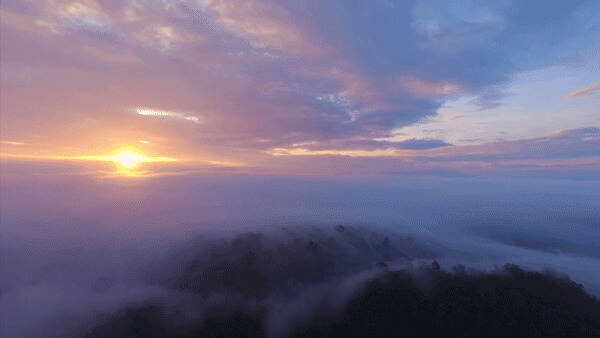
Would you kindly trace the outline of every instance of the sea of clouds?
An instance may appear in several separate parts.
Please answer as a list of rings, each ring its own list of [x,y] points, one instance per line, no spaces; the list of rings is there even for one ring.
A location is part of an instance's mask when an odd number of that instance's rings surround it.
[[[2,333],[7,337],[128,336],[137,325],[157,335],[219,329],[217,318],[224,313],[246,330],[258,330],[270,337],[284,336],[315,319],[316,314],[340,311],[367,282],[388,271],[403,271],[423,285],[422,268],[439,265],[442,272],[454,273],[457,264],[491,275],[502,274],[504,264],[511,263],[526,269],[571,278],[592,296],[600,296],[600,183],[595,181],[555,180],[514,178],[368,177],[348,177],[342,178],[266,176],[188,176],[133,180],[95,179],[79,176],[41,175],[37,177],[7,179],[2,185],[1,220],[0,313]]]

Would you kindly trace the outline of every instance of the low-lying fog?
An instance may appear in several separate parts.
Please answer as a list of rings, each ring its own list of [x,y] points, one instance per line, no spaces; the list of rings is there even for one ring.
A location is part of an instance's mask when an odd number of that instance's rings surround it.
[[[408,268],[437,261],[448,272],[456,263],[489,272],[509,262],[534,271],[552,270],[582,284],[589,294],[600,296],[600,182],[511,178],[344,178],[245,176],[189,176],[142,179],[91,179],[85,176],[36,176],[3,180],[1,187],[0,315],[3,334],[7,337],[58,337],[88,333],[113,314],[136,303],[157,302],[188,319],[201,318],[212,303],[277,308],[267,316],[266,331],[271,336],[285,335],[290,326],[306,317],[323,296],[339,295],[339,303],[381,266]]]

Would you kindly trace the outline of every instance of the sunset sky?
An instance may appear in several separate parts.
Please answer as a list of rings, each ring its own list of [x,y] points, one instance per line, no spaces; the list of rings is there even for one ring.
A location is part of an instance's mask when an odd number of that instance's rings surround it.
[[[3,0],[1,6],[1,100],[0,151],[6,172],[35,169],[35,163],[48,163],[89,175],[112,175],[116,156],[133,156],[143,163],[126,173],[136,176],[189,173],[194,171],[294,174],[336,174],[419,173],[500,174],[545,173],[574,176],[597,174],[600,167],[600,3],[596,1],[374,1],[271,1],[249,2],[201,0],[193,1],[25,1]]]
[[[600,331],[600,191],[600,0],[0,0],[0,337],[220,337],[311,337],[309,328],[342,327],[360,337],[354,326],[412,338],[411,324],[417,333],[439,330],[448,336],[545,336],[593,336]],[[383,317],[395,330],[376,324]],[[454,332],[436,325],[442,318]]]

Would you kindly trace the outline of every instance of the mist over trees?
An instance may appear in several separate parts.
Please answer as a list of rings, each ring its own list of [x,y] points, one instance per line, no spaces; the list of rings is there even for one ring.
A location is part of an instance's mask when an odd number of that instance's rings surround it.
[[[395,237],[345,226],[338,226],[333,229],[308,232],[286,232],[285,236],[274,238],[262,233],[246,233],[230,239],[211,242],[191,242],[174,251],[172,258],[176,268],[163,270],[161,278],[149,277],[150,282],[162,284],[177,296],[164,300],[149,300],[128,305],[115,312],[105,314],[100,322],[77,333],[86,337],[407,337],[594,337],[600,336],[600,302],[567,276],[549,272],[527,271],[512,263],[489,271],[480,271],[463,266],[443,267],[435,260],[435,249],[403,237]],[[189,252],[191,243],[204,243],[193,254]]]

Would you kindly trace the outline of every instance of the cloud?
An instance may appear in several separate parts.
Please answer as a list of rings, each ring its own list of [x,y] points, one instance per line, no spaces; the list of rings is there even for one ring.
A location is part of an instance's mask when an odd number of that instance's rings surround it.
[[[290,148],[274,148],[270,150],[270,153],[277,156],[286,155],[334,155],[354,157],[389,157],[407,155],[400,150],[412,150],[431,149],[450,146],[452,145],[441,140],[429,139],[412,139],[396,142],[359,139],[357,140],[343,140],[323,142],[318,143],[310,141],[292,144]]]
[[[360,157],[383,157],[396,156],[396,152],[392,149],[368,150],[356,150],[352,149],[342,150],[329,149],[321,150],[314,150],[303,148],[297,147],[299,148],[275,148],[270,150],[269,152],[271,155],[278,156],[295,155],[293,156],[309,156],[332,155],[337,156]]]
[[[353,140],[331,141],[324,143],[305,142],[290,148],[277,148],[272,150],[273,154],[300,155],[342,155],[356,157],[366,156],[375,157],[398,157],[416,159],[424,163],[445,161],[454,163],[463,162],[467,164],[471,161],[488,161],[488,165],[492,166],[506,160],[527,160],[588,158],[592,159],[600,155],[600,127],[587,127],[560,131],[541,137],[516,140],[491,142],[482,144],[455,146],[444,141],[433,139],[411,139],[397,142],[370,140]]]
[[[550,134],[548,137],[553,138],[560,138],[564,139],[566,138],[570,139],[589,140],[600,138],[600,127],[587,127],[585,128],[571,129],[561,130]]]
[[[596,91],[600,90],[600,82],[596,82],[586,87],[572,92],[566,95],[565,94],[565,98],[569,98],[584,97],[589,96],[596,92]]]
[[[405,77],[398,80],[399,86],[400,86],[412,94],[418,97],[441,97],[459,93],[465,89],[460,84],[448,82],[430,82],[412,77]]]
[[[180,113],[161,110],[155,110],[148,108],[136,108],[137,115],[148,116],[163,118],[169,118],[180,119],[188,121],[195,123],[200,123],[200,118],[196,116]]]
[[[308,149],[318,150],[329,149],[345,149],[366,150],[389,149],[430,149],[449,146],[452,145],[441,140],[431,139],[417,139],[414,138],[401,141],[387,141],[371,139],[351,139],[333,140],[325,142],[303,142],[295,145],[298,146],[302,146]]]
[[[487,175],[500,176],[512,175],[561,177],[597,179],[600,168],[600,139],[598,126],[560,131],[543,137],[491,142],[480,144],[450,145],[438,140],[407,140],[406,143],[383,141],[360,141],[340,143],[336,146],[334,142],[321,146],[309,143],[299,146],[271,149],[273,155],[283,155],[270,162],[273,169],[278,168],[283,172],[288,171],[295,173],[306,172],[325,174],[370,174],[456,176]]]
[[[511,261],[533,270],[552,269],[566,273],[592,293],[600,294],[598,203],[600,181],[546,180],[538,178],[455,178],[433,179],[386,175],[378,178],[265,175],[196,175],[192,177],[168,177],[129,182],[91,179],[80,175],[66,177],[64,168],[53,174],[23,176],[22,180],[3,180],[1,244],[4,263],[0,265],[0,316],[4,335],[21,337],[56,336],[78,337],[65,329],[90,329],[121,315],[123,309],[153,302],[174,310],[177,318],[201,325],[204,315],[220,313],[213,306],[242,305],[248,310],[266,307],[271,315],[264,318],[267,327],[286,329],[310,319],[326,295],[334,296],[338,305],[343,305],[369,279],[386,270],[392,271],[436,259],[445,270],[458,263],[487,270]],[[381,167],[367,162],[369,173]]]
[[[600,156],[600,128],[596,127],[581,128],[559,131],[546,136],[540,137],[516,140],[494,142],[477,145],[469,145],[451,148],[446,152],[437,152],[434,150],[431,154],[435,154],[439,159],[452,160],[483,160],[498,161],[506,159],[563,159]]]
[[[250,41],[250,45],[254,48],[270,48],[279,52],[303,55],[310,53],[322,54],[324,47],[308,35],[303,26],[296,21],[292,12],[272,1],[268,1],[257,3],[250,2],[240,3],[223,0],[201,0],[199,2],[205,11],[212,13],[215,21],[220,25],[240,36]]]
[[[450,146],[452,145],[442,140],[428,139],[411,139],[406,141],[396,142],[391,142],[395,147],[399,149],[410,149],[414,150],[421,149],[430,149]]]
[[[23,145],[26,143],[15,141],[1,141],[0,143],[8,145]]]
[[[570,261],[544,247],[524,248],[504,244],[505,237],[498,242],[470,235],[471,243],[461,236],[469,235],[461,228],[448,229],[447,223],[445,233],[437,238],[343,225],[314,227],[285,227],[269,230],[258,228],[251,232],[228,234],[195,236],[187,232],[184,239],[153,238],[148,229],[133,241],[122,237],[110,241],[94,238],[73,247],[74,240],[54,241],[50,247],[45,241],[14,239],[4,247],[5,255],[25,262],[2,266],[14,279],[5,281],[0,307],[5,323],[2,331],[12,336],[37,337],[43,331],[49,336],[83,336],[106,337],[137,335],[186,336],[194,334],[232,336],[284,337],[302,334],[325,336],[347,336],[357,332],[362,336],[373,333],[373,327],[379,328],[378,336],[389,333],[389,326],[439,336],[440,332],[461,334],[471,327],[490,327],[495,333],[508,315],[520,331],[504,331],[507,336],[531,327],[544,327],[548,336],[575,327],[587,329],[600,324],[596,314],[600,303],[586,292],[586,288],[566,275],[508,264],[501,268],[486,266],[476,270],[476,257],[498,256],[531,265],[531,260],[550,261],[557,265],[572,263],[571,269],[590,269],[598,256],[576,256]],[[477,325],[465,319],[465,309],[478,315]],[[529,309],[521,311],[523,300],[536,306],[535,317]],[[574,313],[586,321],[564,321],[565,315]],[[561,318],[548,327],[547,316]],[[169,227],[168,232],[183,230],[176,227]],[[480,326],[481,321],[498,324]],[[438,325],[423,325],[434,320]],[[374,317],[366,314],[379,313]]]
[[[479,107],[498,107],[508,80],[515,74],[558,62],[556,47],[567,41],[581,47],[585,41],[572,41],[571,36],[588,37],[588,31],[575,16],[582,8],[575,3],[540,7],[540,12],[522,3],[460,5],[456,2],[351,4],[268,1],[241,4],[225,1],[152,2],[141,6],[139,2],[63,1],[18,2],[11,0],[2,2],[2,37],[1,41],[3,134],[12,139],[41,140],[31,144],[57,154],[72,151],[74,139],[82,152],[101,144],[104,150],[143,140],[159,140],[164,153],[179,152],[178,157],[201,158],[208,156],[220,161],[265,165],[274,159],[265,156],[271,149],[283,149],[311,140],[310,151],[391,151],[424,151],[456,142],[441,135],[415,135],[416,139],[434,138],[440,141],[376,144],[367,140],[388,138],[394,131],[434,117],[445,101],[460,95],[475,97]],[[140,106],[144,116],[192,122],[189,127],[152,123],[150,118],[138,118],[121,112]],[[202,117],[187,112],[202,112]],[[173,111],[152,107],[170,107]],[[102,29],[93,25],[101,21]],[[476,138],[462,135],[461,139]]]
[[[83,27],[85,29],[96,31],[104,31],[110,28],[108,23],[101,12],[98,8],[99,6],[93,1],[88,1],[86,2],[68,2],[58,6],[57,11],[58,15],[64,20],[66,24]]]

